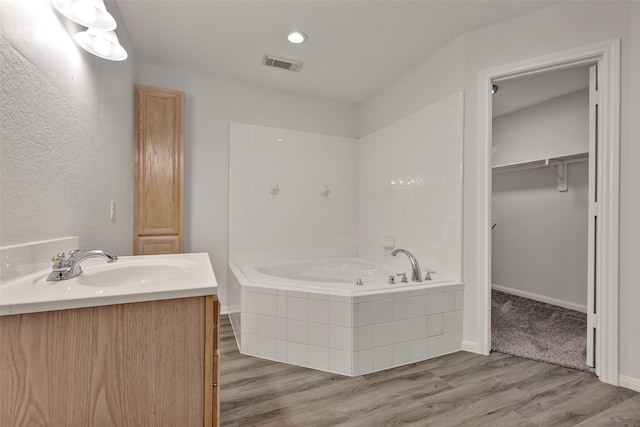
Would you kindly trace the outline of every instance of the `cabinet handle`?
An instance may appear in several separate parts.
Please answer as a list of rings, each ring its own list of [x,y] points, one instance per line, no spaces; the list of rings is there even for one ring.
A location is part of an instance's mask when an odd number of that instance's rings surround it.
[[[218,386],[218,384],[217,383],[213,383],[212,387],[214,388]]]

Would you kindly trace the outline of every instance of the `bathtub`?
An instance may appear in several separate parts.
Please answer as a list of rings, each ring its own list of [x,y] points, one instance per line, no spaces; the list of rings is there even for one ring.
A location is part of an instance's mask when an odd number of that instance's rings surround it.
[[[250,262],[238,261],[229,263],[230,318],[241,353],[263,358],[350,376],[355,376],[416,362],[460,350],[462,338],[462,318],[463,286],[460,282],[435,278],[431,281],[388,284],[389,277],[403,271],[410,277],[410,272],[398,267],[360,258],[332,258]],[[359,278],[363,285],[355,284]]]

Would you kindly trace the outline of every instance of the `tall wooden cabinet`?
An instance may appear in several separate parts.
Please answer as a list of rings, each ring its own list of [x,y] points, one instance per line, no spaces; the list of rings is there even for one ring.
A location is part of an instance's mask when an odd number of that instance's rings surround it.
[[[133,197],[134,201],[133,228],[133,251],[135,255],[178,253],[183,252],[184,241],[183,232],[184,180],[184,93],[180,91],[137,85],[135,89],[135,123],[133,165],[134,179]]]

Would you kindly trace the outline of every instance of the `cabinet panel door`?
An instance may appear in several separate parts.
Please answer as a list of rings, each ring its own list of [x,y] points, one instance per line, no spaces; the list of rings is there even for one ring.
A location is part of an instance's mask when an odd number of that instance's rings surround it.
[[[138,255],[172,254],[180,252],[180,241],[179,236],[145,236],[137,238],[136,253]]]
[[[136,97],[137,127],[136,174],[137,180],[136,209],[137,223],[136,231],[138,236],[165,235],[182,235],[183,181],[183,112],[184,96],[182,92],[145,87],[138,87]]]

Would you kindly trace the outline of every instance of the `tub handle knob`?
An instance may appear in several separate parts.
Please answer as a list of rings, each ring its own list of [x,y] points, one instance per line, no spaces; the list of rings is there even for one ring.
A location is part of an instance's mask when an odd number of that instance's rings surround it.
[[[406,273],[399,273],[395,276],[402,276],[401,279],[401,283],[408,283],[408,279],[407,278]]]
[[[357,286],[363,286],[363,283],[361,278],[357,278],[356,283]]]
[[[425,280],[432,280],[431,274],[435,274],[437,272],[433,270],[428,270],[426,276],[425,275]]]
[[[395,281],[395,276],[391,275],[389,276],[388,277],[389,281],[388,282],[389,284],[393,284],[397,283]]]

